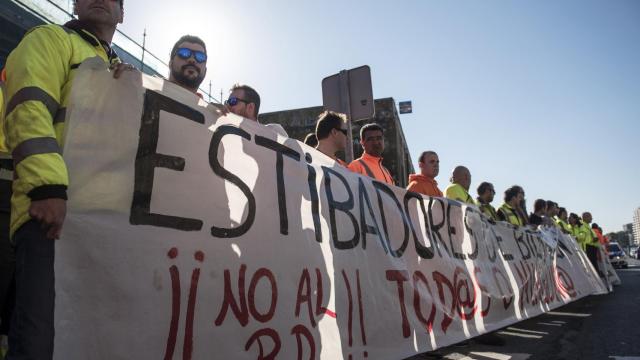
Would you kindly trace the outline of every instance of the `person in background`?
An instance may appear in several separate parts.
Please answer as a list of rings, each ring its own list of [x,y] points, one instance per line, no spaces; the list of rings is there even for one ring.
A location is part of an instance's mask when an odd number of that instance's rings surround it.
[[[544,215],[545,216],[542,216],[543,225],[549,227],[553,227],[557,226],[556,222],[554,220],[558,213],[558,204],[550,200],[546,200],[546,211]]]
[[[471,176],[470,172],[467,167],[461,166],[456,166],[452,172],[452,175],[450,179],[451,184],[446,188],[444,193],[446,198],[456,200],[468,204],[475,205],[473,198],[469,195],[468,191],[471,183]]]
[[[318,140],[317,150],[328,156],[346,168],[347,164],[336,156],[337,151],[344,151],[347,141],[347,127],[344,115],[330,111],[325,111],[319,115],[316,125],[316,137]]]
[[[374,122],[363,126],[360,130],[360,143],[364,151],[361,157],[352,161],[348,166],[351,171],[368,176],[378,181],[386,183],[390,185],[395,185],[395,182],[390,172],[382,163],[383,160],[382,155],[384,151],[384,131],[382,127]]]
[[[483,214],[487,216],[491,220],[498,221],[498,217],[497,213],[495,209],[490,203],[494,200],[495,192],[493,184],[487,182],[483,182],[477,187],[477,192],[478,196],[476,200],[477,205]]]
[[[596,237],[591,228],[592,216],[590,212],[583,212],[581,220],[580,225],[578,229],[576,239],[581,245],[582,249],[586,252],[587,256],[592,264],[596,270],[598,270],[597,259],[598,247],[600,246],[598,241]]]
[[[602,247],[606,254],[608,254],[608,248],[609,240],[605,235],[604,237],[603,231],[601,227],[599,227],[597,223],[593,223],[591,227],[601,247]]]
[[[418,163],[420,170],[420,174],[411,174],[409,177],[409,183],[407,190],[419,193],[427,196],[438,197],[443,197],[443,194],[438,187],[435,178],[439,173],[439,159],[437,153],[433,151],[424,151],[421,155]]]
[[[522,214],[516,210],[524,199],[524,190],[519,185],[514,185],[506,190],[504,193],[504,202],[497,210],[498,219],[501,221],[505,221],[515,226],[523,226],[527,224]]]
[[[536,199],[534,203],[534,212],[529,215],[529,223],[534,229],[543,224],[543,218],[546,214],[546,201],[542,199]]]
[[[230,94],[228,98],[224,103],[225,107],[223,113],[227,113],[229,112],[242,117],[259,123],[259,111],[261,103],[261,99],[260,96],[255,89],[248,85],[240,84],[235,84],[230,90]],[[279,124],[264,124],[277,133],[282,136],[288,137],[288,135],[284,128]]]
[[[563,233],[567,234],[571,234],[571,228],[568,222],[568,218],[567,211],[564,207],[560,207],[558,211],[558,215],[555,218],[556,223]]]

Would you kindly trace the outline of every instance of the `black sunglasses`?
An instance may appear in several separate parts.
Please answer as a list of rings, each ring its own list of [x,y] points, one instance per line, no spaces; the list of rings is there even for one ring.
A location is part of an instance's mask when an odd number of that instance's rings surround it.
[[[225,102],[225,105],[232,106],[234,106],[238,104],[238,102],[243,102],[247,104],[251,103],[251,102],[234,96],[230,96]]]
[[[207,60],[207,56],[204,52],[187,48],[179,48],[176,53],[179,57],[186,60],[193,56],[197,63],[202,63],[206,61]]]

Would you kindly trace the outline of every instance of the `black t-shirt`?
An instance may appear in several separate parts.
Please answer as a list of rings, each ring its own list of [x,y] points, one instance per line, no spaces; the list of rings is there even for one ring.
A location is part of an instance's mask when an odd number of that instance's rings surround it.
[[[539,216],[534,213],[531,213],[529,216],[529,224],[534,225],[540,225],[544,222],[543,221],[542,217]]]

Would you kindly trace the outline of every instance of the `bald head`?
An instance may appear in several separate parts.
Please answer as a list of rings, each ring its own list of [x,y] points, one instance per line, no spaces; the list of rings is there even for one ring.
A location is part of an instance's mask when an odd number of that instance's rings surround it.
[[[471,180],[471,175],[469,169],[463,166],[458,166],[454,168],[452,173],[451,180],[452,183],[458,184],[464,188],[468,191],[470,186]]]

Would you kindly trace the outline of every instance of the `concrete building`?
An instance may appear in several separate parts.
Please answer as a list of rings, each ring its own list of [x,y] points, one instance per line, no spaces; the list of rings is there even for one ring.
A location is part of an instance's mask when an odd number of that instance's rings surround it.
[[[634,242],[636,245],[640,245],[640,207],[634,211],[632,230],[633,230],[633,236]]]
[[[398,186],[406,187],[408,182],[408,174],[415,172],[410,156],[397,109],[393,98],[375,99],[375,114],[373,118],[353,123],[353,146],[355,158],[361,157],[363,150],[360,144],[359,131],[361,127],[368,123],[376,122],[384,128],[385,134],[385,151],[383,155],[383,163],[390,171]],[[277,123],[283,126],[290,137],[302,141],[308,133],[315,131],[316,120],[319,114],[324,111],[322,106],[313,107],[259,114],[259,121],[264,124]]]

